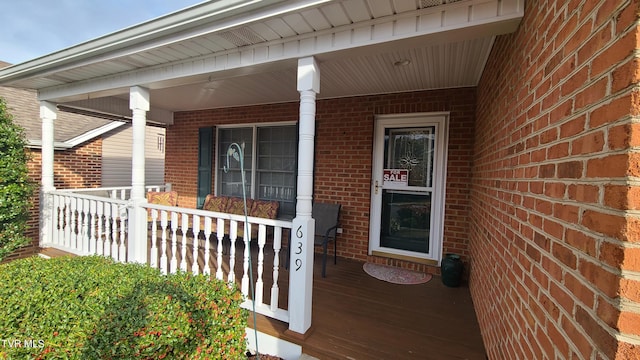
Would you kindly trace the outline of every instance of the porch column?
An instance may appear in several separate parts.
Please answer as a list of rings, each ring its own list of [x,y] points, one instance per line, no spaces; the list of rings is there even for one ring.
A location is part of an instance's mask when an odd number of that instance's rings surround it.
[[[298,161],[296,217],[293,219],[290,273],[289,312],[290,317],[289,330],[298,334],[305,334],[311,326],[312,314],[312,304],[314,241],[315,221],[312,216],[314,149],[316,103],[316,95],[319,91],[320,78],[319,67],[313,57],[299,59],[297,89],[300,93],[300,107]]]
[[[129,227],[128,261],[130,262],[147,263],[147,217],[146,212],[142,205],[146,203],[145,184],[145,139],[146,113],[150,107],[148,89],[139,86],[135,86],[130,88],[130,108],[132,111],[132,128],[133,132],[132,155],[132,187],[130,199],[132,207],[130,212]]]
[[[53,205],[51,196],[49,192],[55,190],[54,181],[54,121],[57,117],[57,105],[46,101],[40,101],[40,117],[42,122],[41,165],[40,213],[40,246],[52,242],[53,229],[51,221],[52,209]]]

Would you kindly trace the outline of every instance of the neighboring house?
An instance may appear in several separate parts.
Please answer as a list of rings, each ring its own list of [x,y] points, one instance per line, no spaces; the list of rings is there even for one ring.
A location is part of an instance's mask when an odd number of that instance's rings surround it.
[[[436,1],[346,0],[342,1],[269,1],[245,3],[209,2],[53,54],[0,71],[0,85],[39,90],[43,124],[51,124],[56,104],[89,108],[122,116],[133,113],[134,139],[148,118],[167,123],[165,177],[180,195],[180,206],[199,207],[207,193],[238,195],[239,171],[223,172],[226,150],[232,142],[244,142],[249,161],[249,192],[253,198],[277,201],[294,219],[281,227],[291,226],[298,241],[292,254],[289,330],[303,335],[311,325],[312,279],[308,264],[313,255],[309,235],[311,200],[343,204],[338,256],[437,273],[444,253],[456,252],[466,260],[470,288],[489,358],[638,359],[640,350],[640,217],[637,197],[640,172],[637,108],[639,15],[635,1],[485,0]],[[134,171],[129,245],[129,260],[147,262],[147,208],[143,196],[144,177]],[[51,174],[43,173],[43,191],[57,197]],[[174,213],[213,218],[209,213],[175,209]],[[133,152],[134,163],[145,152]],[[46,232],[41,243],[53,243]]]
[[[61,189],[80,188],[90,188],[131,185],[131,123],[80,114],[81,112],[61,111],[56,123],[54,145],[56,150],[54,172],[54,180],[56,187]],[[40,112],[36,91],[6,87],[0,87],[0,97],[4,98],[15,123],[23,127],[31,157],[29,164],[30,176],[36,183],[40,183],[42,158],[40,151],[42,143],[42,128],[39,120]],[[146,172],[151,184],[164,184],[164,146],[165,128],[149,125],[146,132],[147,154]],[[28,256],[39,252],[39,197],[35,195],[28,225],[29,229],[27,236],[34,240],[31,245],[17,250],[10,258]],[[11,65],[7,63],[0,62],[0,69]]]

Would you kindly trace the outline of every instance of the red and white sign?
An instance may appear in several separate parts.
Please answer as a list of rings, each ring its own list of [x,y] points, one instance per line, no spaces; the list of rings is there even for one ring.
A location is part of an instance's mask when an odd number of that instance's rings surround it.
[[[386,186],[392,185],[393,186],[407,186],[408,184],[409,170],[405,169],[383,169],[383,185]]]

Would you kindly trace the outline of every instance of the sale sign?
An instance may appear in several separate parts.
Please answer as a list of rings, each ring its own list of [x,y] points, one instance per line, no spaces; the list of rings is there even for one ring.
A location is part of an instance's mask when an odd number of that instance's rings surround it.
[[[383,185],[388,186],[407,186],[408,184],[409,170],[405,169],[383,169]]]

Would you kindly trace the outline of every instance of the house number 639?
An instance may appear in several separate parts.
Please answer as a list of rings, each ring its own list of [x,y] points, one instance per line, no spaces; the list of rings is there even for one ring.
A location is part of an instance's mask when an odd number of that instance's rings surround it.
[[[297,241],[295,254],[298,255],[302,254],[303,248],[302,250],[303,245],[302,241]],[[300,270],[302,266],[302,259],[300,258],[296,258],[295,261],[296,271]],[[296,236],[299,240],[303,238],[302,226],[299,226],[296,231]]]

